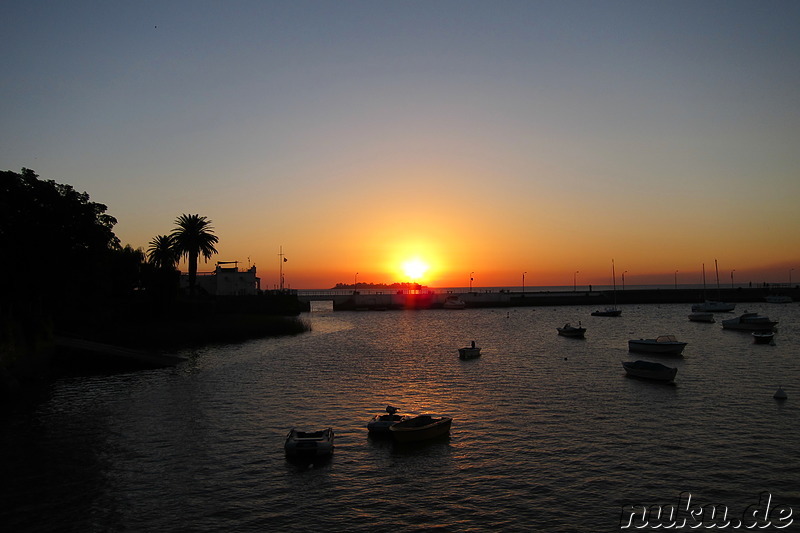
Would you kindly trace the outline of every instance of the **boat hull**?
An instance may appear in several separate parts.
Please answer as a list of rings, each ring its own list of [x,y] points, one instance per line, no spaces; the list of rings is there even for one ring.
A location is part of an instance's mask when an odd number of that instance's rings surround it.
[[[610,308],[602,311],[598,310],[591,313],[592,316],[611,317],[619,317],[621,314],[621,310],[617,309],[610,309]]]
[[[558,334],[562,336],[574,338],[584,338],[585,333],[587,328],[563,327],[565,328],[557,328]]]
[[[623,362],[622,365],[627,375],[638,378],[659,381],[670,382],[674,380],[678,369],[673,367],[668,367],[659,363],[640,360],[633,362]]]
[[[698,304],[694,304],[692,307],[692,311],[697,312],[730,312],[734,310],[736,306],[736,304],[718,301],[710,301],[706,300],[705,302]]]
[[[453,418],[447,417],[434,418],[426,415],[422,415],[391,426],[390,431],[394,439],[400,443],[406,443],[423,441],[443,436],[448,434],[450,430]]]
[[[643,339],[639,340],[628,340],[629,350],[630,352],[657,354],[664,355],[681,355],[687,343],[681,342],[659,342],[653,339]]]
[[[689,320],[695,322],[699,322],[714,323],[715,319],[713,313],[709,312],[694,312],[688,315]]]
[[[467,347],[463,348],[458,348],[459,358],[463,360],[472,359],[480,357],[481,353],[480,354],[481,348],[479,347]]]
[[[408,417],[400,415],[377,415],[367,424],[367,428],[370,435],[389,435],[389,430],[391,426],[404,420]]]
[[[755,344],[772,344],[774,336],[772,332],[752,332],[753,339]]]
[[[768,317],[762,316],[755,313],[747,313],[735,318],[721,321],[723,329],[727,329],[745,331],[772,331],[778,322],[770,320]]]

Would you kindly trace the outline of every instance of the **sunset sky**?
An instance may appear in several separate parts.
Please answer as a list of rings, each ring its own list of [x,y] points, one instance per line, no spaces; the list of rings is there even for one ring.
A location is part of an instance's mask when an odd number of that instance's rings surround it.
[[[34,169],[42,178],[69,184],[109,207],[122,243],[144,248],[155,235],[171,232],[177,215],[198,213],[213,220],[220,254],[199,269],[211,270],[216,260],[256,264],[265,289],[278,284],[279,250],[283,247],[286,283],[294,288],[328,288],[338,283],[410,281],[401,265],[416,258],[421,281],[432,286],[467,286],[472,271],[475,286],[519,286],[524,271],[527,285],[609,284],[612,258],[628,284],[671,283],[676,269],[679,283],[698,283],[701,264],[744,282],[783,282],[800,279],[800,1],[784,1],[241,1],[43,2],[6,0],[0,6],[3,46],[0,55],[0,170]]]

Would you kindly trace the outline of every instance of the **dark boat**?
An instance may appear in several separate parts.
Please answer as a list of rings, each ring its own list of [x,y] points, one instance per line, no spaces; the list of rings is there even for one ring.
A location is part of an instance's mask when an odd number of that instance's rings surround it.
[[[370,435],[389,435],[389,428],[393,425],[406,419],[406,416],[396,414],[398,410],[397,408],[389,405],[385,408],[386,414],[380,414],[376,415],[368,422],[367,427]]]
[[[292,428],[288,434],[284,445],[286,456],[292,458],[305,458],[310,459],[331,456],[334,446],[334,433],[331,427],[318,431],[310,432],[302,431]]]
[[[622,365],[628,375],[635,377],[659,381],[665,381],[669,382],[673,381],[677,372],[677,368],[672,367],[668,367],[660,363],[641,360],[631,362],[623,362]]]
[[[570,323],[566,323],[563,327],[557,328],[558,334],[562,336],[576,338],[583,338],[587,329],[583,327],[579,321],[579,326],[577,327],[572,326]]]
[[[442,436],[449,433],[452,421],[452,417],[434,417],[430,415],[419,415],[408,419],[393,425],[389,428],[392,435],[396,441],[401,443],[416,442],[430,439]]]

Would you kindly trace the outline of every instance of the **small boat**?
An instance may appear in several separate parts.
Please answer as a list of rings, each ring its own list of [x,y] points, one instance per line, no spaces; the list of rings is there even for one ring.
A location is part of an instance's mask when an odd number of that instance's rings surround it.
[[[587,328],[582,327],[580,321],[578,327],[573,327],[570,323],[566,323],[563,327],[557,328],[558,334],[562,336],[568,337],[579,338],[583,338]]]
[[[680,355],[685,347],[689,343],[677,341],[673,335],[662,335],[654,339],[641,339],[628,341],[629,351],[668,355]]]
[[[727,329],[750,331],[772,331],[774,327],[778,322],[770,320],[768,317],[752,312],[744,312],[741,316],[734,318],[722,321],[722,328]]]
[[[769,303],[792,303],[793,299],[789,296],[785,295],[770,295],[765,297],[765,301]]]
[[[284,446],[285,452],[287,457],[298,458],[306,458],[310,459],[329,456],[333,453],[334,443],[334,431],[330,427],[322,430],[310,432],[302,431],[292,428],[287,435]]]
[[[753,339],[755,344],[774,344],[773,337],[774,339],[774,333],[771,331],[753,331],[752,333]]]
[[[692,312],[708,312],[712,313],[717,312],[732,312],[735,308],[736,304],[719,301],[706,300],[702,303],[692,305]]]
[[[398,408],[388,405],[385,408],[386,414],[377,414],[368,422],[367,427],[370,435],[389,435],[389,428],[393,425],[406,419],[407,417],[397,414]]]
[[[714,316],[712,312],[693,312],[688,315],[689,320],[695,322],[701,322],[714,323],[715,321]]]
[[[622,365],[625,370],[627,375],[635,377],[653,380],[672,382],[677,374],[677,368],[672,367],[668,367],[660,363],[641,360],[631,362],[622,362]]]
[[[452,417],[435,417],[427,415],[421,415],[396,423],[389,428],[392,435],[396,441],[401,443],[416,442],[430,439],[442,436],[449,433],[452,421]]]
[[[443,304],[443,309],[453,309],[457,310],[466,308],[466,302],[459,297],[454,295],[450,295],[452,296],[447,296]]]
[[[617,317],[621,315],[621,310],[614,308],[607,308],[603,310],[597,310],[591,313],[591,316],[612,317]]]
[[[458,348],[459,358],[465,360],[480,357],[481,353],[480,354],[481,348],[476,346],[475,341],[472,341],[470,347]]]

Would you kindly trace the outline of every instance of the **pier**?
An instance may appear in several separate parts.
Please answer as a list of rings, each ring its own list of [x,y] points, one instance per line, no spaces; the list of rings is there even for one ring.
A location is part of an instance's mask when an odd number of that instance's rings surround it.
[[[695,288],[655,288],[648,289],[607,290],[583,291],[549,291],[525,292],[505,290],[486,291],[478,290],[460,292],[433,289],[392,291],[388,290],[356,291],[340,290],[297,290],[297,298],[308,311],[312,301],[331,301],[335,310],[384,310],[407,309],[442,309],[446,298],[455,296],[465,302],[467,308],[580,305],[595,306],[607,306],[615,303],[620,304],[699,303],[704,300],[703,290]],[[769,288],[732,288],[707,291],[707,299],[720,300],[734,303],[765,302],[766,296],[778,293],[790,296],[796,304],[800,299],[800,288],[796,286],[775,291]]]

